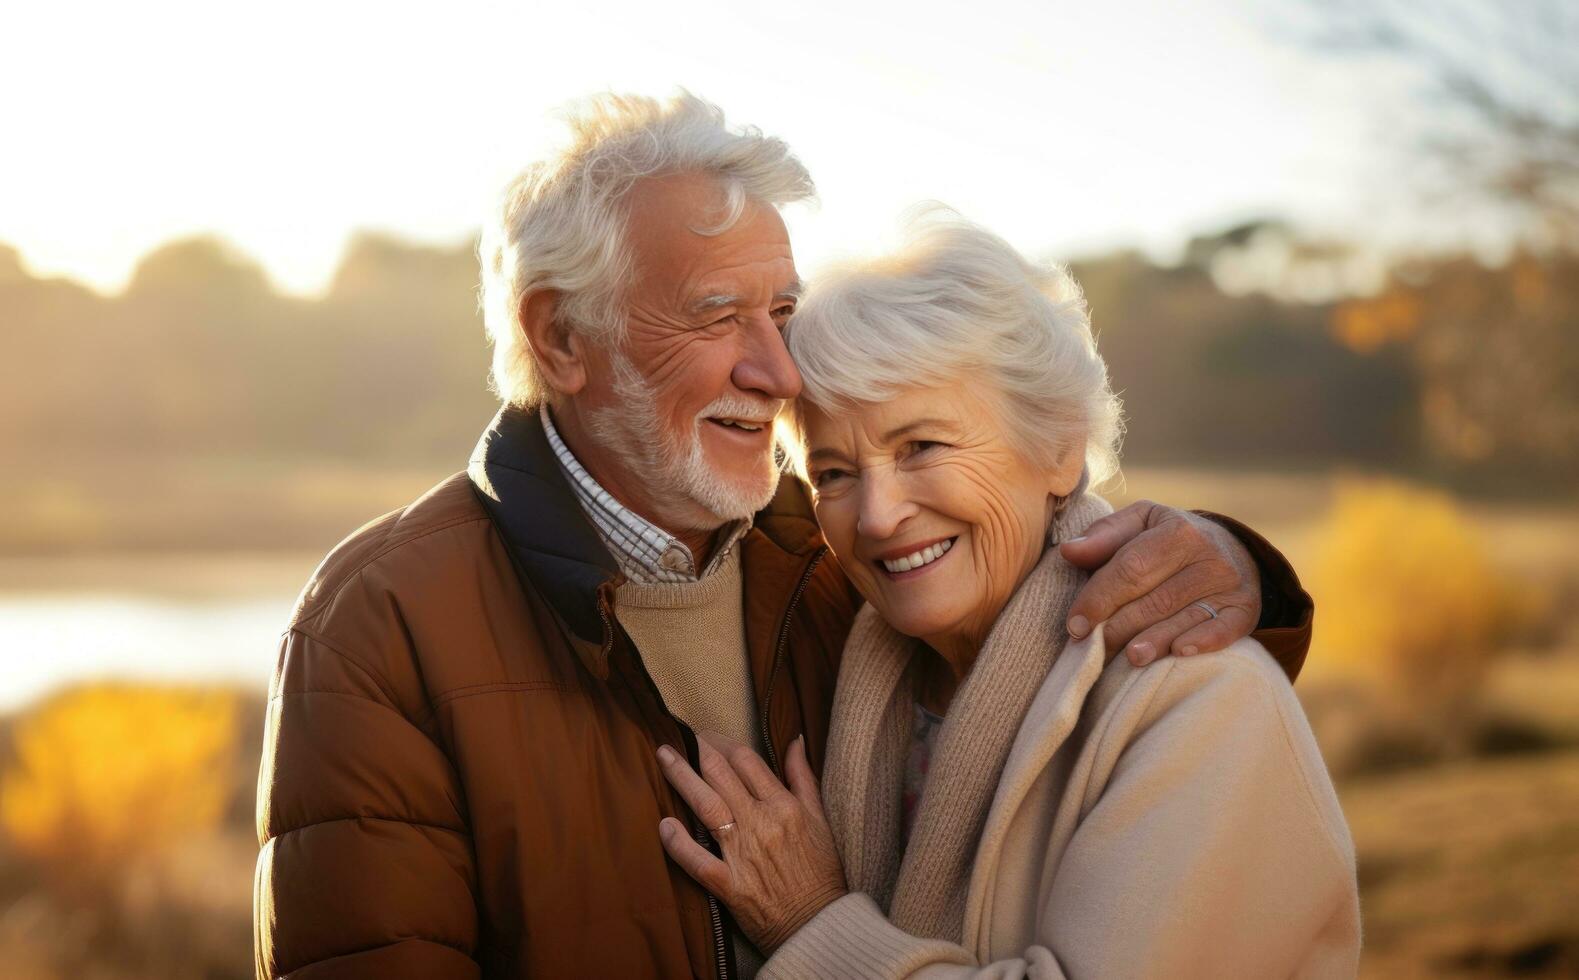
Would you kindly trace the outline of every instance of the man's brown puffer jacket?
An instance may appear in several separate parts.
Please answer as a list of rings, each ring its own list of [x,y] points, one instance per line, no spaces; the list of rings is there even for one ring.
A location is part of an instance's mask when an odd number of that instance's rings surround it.
[[[257,972],[260,977],[357,978],[714,976],[732,955],[727,916],[664,854],[656,833],[662,816],[694,822],[655,764],[660,742],[695,750],[694,737],[669,715],[611,610],[617,567],[580,509],[533,414],[505,411],[484,437],[473,465],[409,506],[358,531],[328,556],[304,592],[285,637],[272,689],[259,793],[260,858],[256,886]],[[767,742],[777,758],[800,733],[820,765],[839,652],[859,600],[826,550],[802,491],[790,480],[741,544],[749,654]]]

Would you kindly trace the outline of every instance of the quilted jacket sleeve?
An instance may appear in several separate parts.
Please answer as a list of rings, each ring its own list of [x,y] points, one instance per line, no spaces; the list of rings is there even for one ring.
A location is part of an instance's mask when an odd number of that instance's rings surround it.
[[[1260,572],[1263,610],[1253,636],[1280,665],[1291,682],[1296,680],[1306,659],[1312,641],[1314,605],[1291,564],[1282,553],[1256,531],[1233,518],[1206,511],[1193,511],[1228,530],[1248,549]]]
[[[455,769],[438,744],[427,707],[406,697],[373,660],[299,623],[286,634],[271,692],[260,775],[258,820],[261,851],[255,877],[255,956],[257,977],[308,980],[358,978],[474,978],[481,974],[474,958],[478,932],[474,860],[461,788]]]

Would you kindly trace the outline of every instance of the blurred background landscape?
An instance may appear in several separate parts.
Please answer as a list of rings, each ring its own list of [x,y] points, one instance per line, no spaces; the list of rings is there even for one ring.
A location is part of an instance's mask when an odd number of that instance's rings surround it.
[[[676,9],[677,24],[639,24],[659,54],[639,70],[598,69],[510,96],[525,116],[604,85],[662,94],[679,81],[773,133],[780,117],[823,188],[823,212],[789,216],[804,273],[836,254],[877,245],[878,227],[919,196],[943,197],[1040,257],[1072,264],[1130,419],[1118,504],[1142,497],[1231,514],[1258,529],[1289,555],[1317,600],[1316,646],[1297,686],[1337,782],[1359,848],[1367,977],[1579,975],[1579,415],[1579,11],[1566,2],[1289,3],[1274,17],[1222,0],[1171,23],[1162,4],[1140,4],[1154,29],[1109,23],[1106,34],[1027,46],[1003,31],[1033,13],[1014,2],[988,6],[952,42],[999,66],[938,111],[965,129],[916,118],[932,88],[946,49],[929,40],[900,60],[842,56],[849,38],[791,45],[788,60],[819,71],[742,81],[728,56],[682,51],[685,24],[726,8]],[[472,232],[479,210],[428,222],[382,195],[383,212],[337,215],[335,254],[302,274],[287,253],[316,232],[286,216],[268,234],[214,217],[151,224],[138,215],[182,211],[176,190],[119,219],[92,186],[63,190],[58,221],[24,217],[49,167],[82,167],[40,141],[26,155],[48,162],[29,177],[0,162],[0,967],[7,978],[251,977],[251,876],[257,850],[253,808],[265,692],[278,637],[297,590],[337,539],[462,467],[491,412]],[[443,110],[402,95],[398,113],[337,72],[324,89],[345,148],[386,138],[351,123],[364,96],[372,118],[448,133]],[[1050,124],[1015,130],[1002,155],[957,155],[983,106]],[[407,48],[362,58],[433,60],[419,35],[467,42],[500,11],[485,2],[457,25],[408,24]],[[1226,65],[1181,133],[1151,103],[1212,65]],[[1095,69],[1068,52],[1093,46],[1116,63],[1158,63],[1129,90],[1075,86]],[[858,180],[863,156],[919,161],[892,189]],[[805,20],[744,20],[740,36],[767,45],[808,32]],[[1072,132],[1051,123],[1070,99],[1122,124]],[[483,139],[482,156],[522,166],[541,145]],[[1137,167],[1109,185],[1059,149],[1073,138],[1094,167]],[[267,195],[266,181],[208,187],[212,201]],[[866,112],[855,129],[825,90],[855,91]],[[408,167],[389,166],[414,195],[442,168]],[[150,236],[118,266],[95,259],[114,242]],[[311,157],[315,136],[284,127],[270,136]],[[223,119],[172,109],[201,136]],[[1019,181],[1018,193],[997,204],[980,188]],[[304,35],[337,27],[296,10]],[[1266,169],[1299,175],[1291,183],[1255,183]],[[1140,143],[1152,129],[1170,135],[1152,154]],[[1030,32],[1053,36],[1067,9]],[[1248,91],[1263,102],[1216,112]]]

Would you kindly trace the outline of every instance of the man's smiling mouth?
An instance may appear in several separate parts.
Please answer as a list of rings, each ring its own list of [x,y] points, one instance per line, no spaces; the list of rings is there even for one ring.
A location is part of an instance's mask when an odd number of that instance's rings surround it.
[[[770,423],[753,420],[724,418],[709,418],[708,421],[724,427],[736,428],[749,432],[759,432]]]

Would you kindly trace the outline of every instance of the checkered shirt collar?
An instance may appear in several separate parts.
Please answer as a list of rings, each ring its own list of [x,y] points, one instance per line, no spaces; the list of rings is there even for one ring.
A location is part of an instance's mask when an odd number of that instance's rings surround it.
[[[752,526],[750,518],[727,525],[707,566],[699,576],[692,552],[683,542],[626,507],[601,487],[563,442],[546,406],[538,413],[549,443],[566,474],[580,504],[627,578],[639,584],[695,582],[714,571]]]

